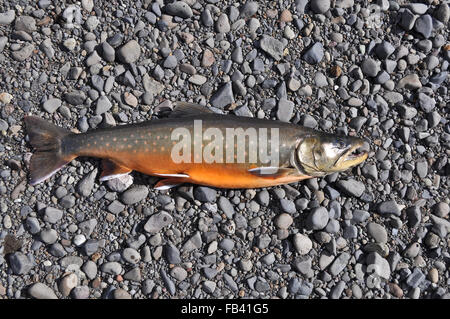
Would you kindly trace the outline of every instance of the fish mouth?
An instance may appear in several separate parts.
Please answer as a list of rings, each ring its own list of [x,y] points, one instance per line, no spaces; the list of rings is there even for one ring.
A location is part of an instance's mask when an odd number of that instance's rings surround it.
[[[368,151],[364,150],[363,147],[363,142],[359,142],[358,144],[351,146],[347,152],[341,156],[341,157],[338,164],[340,164],[347,167],[351,167],[359,164],[364,161],[368,158]]]

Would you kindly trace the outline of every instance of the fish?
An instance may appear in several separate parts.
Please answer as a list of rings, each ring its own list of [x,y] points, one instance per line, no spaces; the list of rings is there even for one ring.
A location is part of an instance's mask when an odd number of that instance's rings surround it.
[[[102,158],[102,172],[99,179],[102,182],[128,174],[133,171],[162,178],[153,186],[161,191],[186,183],[229,189],[268,187],[298,182],[302,180],[344,171],[361,163],[367,159],[368,151],[364,149],[364,140],[357,137],[336,135],[281,121],[215,113],[206,107],[194,103],[176,102],[173,110],[168,117],[148,120],[144,122],[90,130],[84,133],[75,133],[55,125],[39,117],[30,115],[23,118],[30,143],[35,152],[30,159],[29,170],[30,184],[35,185],[45,181],[78,156]]]

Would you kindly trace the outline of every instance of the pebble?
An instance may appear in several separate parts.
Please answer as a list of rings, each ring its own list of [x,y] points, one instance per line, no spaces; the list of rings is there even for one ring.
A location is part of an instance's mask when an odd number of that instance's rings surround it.
[[[8,104],[12,101],[13,97],[12,95],[6,92],[2,92],[1,94],[0,92],[0,102],[4,104]]]
[[[414,268],[413,272],[408,276],[406,280],[406,284],[411,288],[417,288],[425,279],[426,278],[422,271],[418,268]]]
[[[324,49],[322,43],[318,42],[317,42],[312,45],[312,46],[305,50],[305,51],[302,56],[303,60],[304,60],[309,64],[316,64],[320,62],[323,58],[324,54]]]
[[[131,40],[125,44],[117,50],[116,54],[119,61],[123,63],[135,63],[139,58],[141,54],[141,48],[139,44],[136,40]]]
[[[329,269],[331,275],[336,276],[346,267],[351,257],[352,256],[348,253],[346,252],[342,252],[336,259],[335,258]]]
[[[309,252],[312,248],[312,241],[308,238],[310,237],[298,233],[293,236],[293,243],[296,250],[300,255],[305,255],[309,253]]]
[[[231,104],[235,103],[235,101],[232,89],[232,84],[231,82],[227,82],[218,89],[211,98],[210,102],[213,107],[219,108],[221,109]]]
[[[60,210],[52,207],[46,207],[44,213],[44,221],[46,221],[53,224],[57,223],[63,216],[63,211]]]
[[[147,197],[149,191],[147,187],[143,185],[137,185],[127,190],[123,193],[122,193],[120,197],[122,202],[123,203],[127,205],[131,205],[139,202],[143,200]]]
[[[102,43],[102,58],[107,62],[114,62],[115,60],[116,54],[115,49],[106,41]]]
[[[381,68],[381,63],[371,58],[369,58],[364,60],[361,66],[362,72],[366,75],[370,77],[374,77],[380,72]]]
[[[23,275],[29,273],[31,270],[35,265],[35,263],[33,259],[31,259],[27,256],[20,252],[16,252],[12,254],[11,254],[9,258],[9,264],[14,274],[19,275]]]
[[[216,21],[215,26],[216,32],[221,33],[226,33],[230,32],[231,29],[228,17],[226,14],[221,14]]]
[[[345,193],[350,196],[361,197],[361,196],[365,190],[365,186],[364,183],[351,179],[349,180],[341,180],[337,182],[337,186]]]
[[[114,290],[112,295],[113,299],[124,299],[129,300],[127,299],[132,299],[131,295],[125,290],[121,288],[118,288]]]
[[[311,8],[315,13],[322,14],[326,12],[330,9],[330,0],[311,0],[310,3]]]
[[[36,299],[58,299],[55,293],[51,288],[44,284],[37,282],[39,283],[35,283],[29,287],[27,291],[30,296]]]
[[[17,61],[20,62],[22,62],[26,60],[31,57],[35,48],[36,47],[32,44],[25,44],[20,50],[12,52],[11,56]]]
[[[368,233],[376,242],[381,243],[387,243],[388,237],[386,229],[382,226],[382,225],[372,222],[367,225],[367,229]]]
[[[240,16],[245,19],[250,17],[256,14],[259,8],[259,4],[257,2],[251,1],[246,1],[245,4],[240,7]]]
[[[120,263],[113,261],[109,262],[106,262],[101,265],[101,271],[108,274],[113,275],[118,275],[122,273],[122,267]]]
[[[441,202],[436,204],[433,207],[433,214],[437,216],[442,218],[446,218],[449,215],[450,209],[449,203]]]
[[[422,85],[419,78],[417,74],[409,74],[401,79],[397,84],[397,89],[400,89],[405,88],[411,90],[417,89],[422,87]]]
[[[329,219],[329,215],[327,209],[323,207],[319,207],[311,210],[311,213],[307,216],[306,221],[306,225],[308,229],[315,230],[319,230],[325,228],[328,223]]]
[[[173,220],[172,216],[166,212],[162,211],[160,212],[152,215],[147,221],[144,226],[144,230],[149,233],[151,234],[155,234],[162,230],[165,227],[171,224]]]
[[[294,104],[293,102],[286,99],[287,98],[282,98],[278,103],[277,116],[278,120],[285,122],[289,122],[293,114],[294,108]]]
[[[139,262],[141,258],[140,254],[134,249],[132,248],[125,248],[122,253],[122,258],[127,262],[131,264],[135,264]]]
[[[89,299],[90,291],[88,286],[80,286],[72,289],[72,292],[71,292],[74,299]]]
[[[73,288],[75,288],[78,284],[78,278],[76,274],[72,273],[62,278],[59,284],[59,290],[61,293],[63,297],[68,297]]]
[[[383,214],[381,215],[390,214],[397,216],[400,216],[401,212],[398,205],[395,201],[391,200],[389,201],[385,201],[378,205],[378,213]]]
[[[8,10],[5,12],[0,12],[0,25],[8,25],[12,23],[15,19],[16,15],[14,10]]]
[[[423,111],[427,113],[430,113],[435,107],[436,101],[431,97],[430,97],[424,93],[419,93],[418,96],[418,104]]]
[[[193,12],[192,10],[186,2],[180,1],[175,1],[175,2],[167,4],[164,8],[166,13],[170,15],[179,17],[184,19],[188,19],[192,17],[193,16]]]
[[[430,37],[433,30],[433,25],[432,18],[430,15],[426,14],[427,15],[422,15],[418,18],[416,20],[414,26],[414,30],[420,34],[425,38],[427,39]]]
[[[284,45],[282,42],[270,36],[265,35],[264,34],[260,40],[259,45],[261,49],[262,50],[270,56],[277,61],[279,61],[283,58]]]
[[[40,232],[40,236],[39,236],[41,241],[46,244],[52,244],[56,242],[58,238],[58,234],[56,230],[54,229],[45,229]]]

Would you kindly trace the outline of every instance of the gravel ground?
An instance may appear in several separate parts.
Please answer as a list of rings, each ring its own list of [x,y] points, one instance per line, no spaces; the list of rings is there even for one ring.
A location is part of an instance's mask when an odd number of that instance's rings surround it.
[[[428,0],[413,4],[408,1],[307,0],[236,3],[216,0],[154,1],[109,0],[49,1],[4,0],[0,2],[0,162],[0,298],[427,298],[450,298],[449,239],[449,150],[450,138],[448,76],[450,57],[449,22],[449,0]],[[33,187],[26,182],[31,149],[24,133],[23,116],[36,114],[57,124],[81,132],[98,127],[144,121],[177,100],[201,103],[230,114],[278,119],[331,132],[365,137],[371,148],[369,160],[348,172],[286,186],[252,190],[223,190],[187,185],[165,192],[153,191],[156,178],[138,174],[104,183],[98,181],[100,167],[98,159],[79,158],[43,184]]]

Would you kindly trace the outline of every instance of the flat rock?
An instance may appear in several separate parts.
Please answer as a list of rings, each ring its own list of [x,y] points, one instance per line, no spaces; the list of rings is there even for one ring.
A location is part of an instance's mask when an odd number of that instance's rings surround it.
[[[364,183],[354,180],[350,179],[352,180],[341,180],[337,182],[338,187],[348,195],[352,196],[359,197],[362,195],[365,190],[365,186]]]
[[[283,56],[284,46],[284,44],[280,41],[270,36],[264,35],[263,35],[259,43],[260,48],[266,53],[277,61],[281,60]]]
[[[27,291],[30,296],[36,299],[58,299],[55,293],[51,288],[44,284],[39,282],[30,286]]]
[[[0,25],[8,25],[12,23],[14,21],[15,17],[15,11],[13,10],[8,10],[8,11],[0,13]]]
[[[32,55],[35,48],[36,47],[32,44],[25,44],[23,48],[17,51],[12,52],[11,56],[12,56],[14,60],[21,62],[26,60],[27,59]]]
[[[180,1],[175,1],[175,2],[167,4],[164,8],[166,13],[170,15],[179,17],[185,19],[191,18],[193,16],[193,12],[192,10],[186,2]]]
[[[43,103],[43,109],[49,113],[53,113],[62,105],[62,101],[59,99],[55,98],[51,98],[49,99]]]
[[[164,211],[160,212],[152,215],[147,221],[144,226],[144,230],[149,233],[151,234],[155,234],[162,230],[165,227],[171,224],[173,220],[172,216],[168,213]]]
[[[127,190],[127,191],[121,194],[121,200],[124,204],[131,205],[139,202],[145,199],[148,195],[149,191],[147,187],[143,185],[137,185]]]
[[[401,79],[397,84],[397,89],[401,89],[404,88],[412,90],[417,89],[422,87],[422,85],[419,78],[417,74],[409,74]]]

